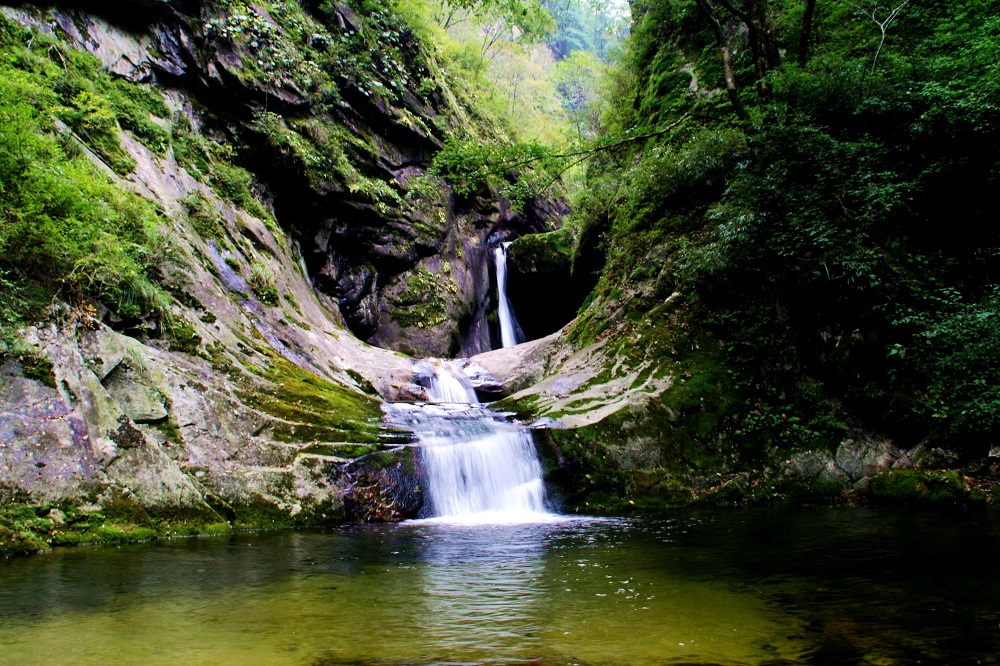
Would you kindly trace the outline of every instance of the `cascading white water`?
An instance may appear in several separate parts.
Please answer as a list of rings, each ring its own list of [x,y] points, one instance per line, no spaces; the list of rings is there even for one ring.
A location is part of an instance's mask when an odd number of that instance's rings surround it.
[[[498,311],[501,333],[501,341],[504,348],[512,347],[524,341],[524,336],[516,319],[513,314],[506,292],[506,252],[510,243],[502,243],[494,249],[496,268],[496,274],[498,290]]]
[[[427,472],[428,488],[433,515],[441,517],[475,519],[485,513],[506,515],[487,517],[490,521],[519,519],[528,514],[545,513],[545,495],[540,466],[530,434],[524,429],[515,429],[506,424],[499,423],[479,410],[469,410],[465,414],[450,414],[447,425],[420,436],[423,462]]]
[[[415,370],[429,377],[428,395],[434,402],[445,403],[476,404],[479,402],[474,389],[468,378],[451,362],[435,359],[430,359],[419,362]]]
[[[556,517],[545,510],[546,499],[541,467],[530,432],[527,428],[507,421],[501,416],[478,405],[469,381],[454,362],[421,361],[416,368],[418,373],[432,372],[432,377],[423,379],[430,385],[428,393],[437,404],[424,405],[397,403],[386,406],[388,421],[412,430],[420,446],[420,458],[425,478],[430,515],[437,519],[473,523],[545,522]],[[460,401],[463,393],[472,397]]]

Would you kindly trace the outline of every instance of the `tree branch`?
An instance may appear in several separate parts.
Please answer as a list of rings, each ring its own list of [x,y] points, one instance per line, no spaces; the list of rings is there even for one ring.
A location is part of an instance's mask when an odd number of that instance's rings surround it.
[[[509,169],[515,169],[545,159],[564,159],[583,156],[588,156],[617,148],[623,145],[640,141],[664,134],[673,129],[692,115],[686,113],[666,127],[640,135],[622,139],[609,144],[558,154],[535,156],[507,164],[502,162],[487,166]]]
[[[756,29],[750,16],[741,10],[739,10],[727,0],[719,0],[720,3],[731,13],[741,20],[746,26],[749,31],[755,31]]]

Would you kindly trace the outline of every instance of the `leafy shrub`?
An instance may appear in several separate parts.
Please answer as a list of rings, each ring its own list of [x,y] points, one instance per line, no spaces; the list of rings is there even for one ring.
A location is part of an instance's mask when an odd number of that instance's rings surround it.
[[[608,261],[599,293],[610,300],[618,288],[653,279],[646,260],[654,247],[673,269],[674,289],[686,298],[677,323],[710,331],[726,350],[734,384],[745,397],[731,428],[768,446],[824,445],[836,439],[846,420],[880,430],[906,446],[929,437],[970,454],[981,454],[1000,431],[1000,314],[1000,231],[993,225],[1000,174],[1000,80],[989,56],[999,47],[996,13],[979,0],[913,7],[886,42],[875,68],[879,31],[849,3],[831,6],[816,16],[817,37],[804,67],[786,60],[767,75],[774,93],[770,100],[753,95],[754,73],[748,50],[734,40],[735,75],[751,120],[733,131],[733,109],[721,91],[719,50],[703,16],[674,0],[634,2],[636,23],[613,84],[604,130],[635,136],[655,129],[659,114],[687,117],[675,132],[605,153],[589,161],[588,192],[577,208],[582,239],[603,235]],[[797,46],[799,11],[771,6],[778,47],[792,53]],[[693,73],[698,89],[681,91],[679,72]]]
[[[5,56],[0,62],[0,206],[5,220],[0,230],[0,273],[3,295],[0,299],[0,325],[6,329],[45,316],[51,304],[60,299],[74,304],[100,302],[125,319],[165,312],[170,297],[154,282],[161,263],[170,260],[170,246],[159,232],[162,221],[152,203],[113,185],[75,146],[75,140],[59,134],[50,117],[52,109],[106,158],[117,156],[116,120],[110,103],[82,77],[96,73],[94,59],[61,49],[58,44],[45,41],[31,53],[10,36],[19,32],[2,18]],[[115,163],[124,170],[124,156]]]
[[[250,267],[250,273],[247,281],[254,293],[261,302],[271,306],[275,306],[279,304],[280,294],[274,283],[274,277],[273,273],[267,266],[260,262],[253,262]]]

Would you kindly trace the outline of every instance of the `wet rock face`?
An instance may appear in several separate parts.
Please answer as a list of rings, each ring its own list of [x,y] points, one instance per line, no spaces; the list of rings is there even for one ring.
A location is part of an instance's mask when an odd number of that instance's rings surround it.
[[[235,147],[239,163],[255,175],[267,193],[279,224],[295,239],[315,287],[335,299],[351,332],[373,344],[417,355],[475,354],[490,348],[487,323],[489,273],[487,239],[501,231],[515,235],[545,231],[558,223],[564,210],[555,202],[538,200],[516,214],[492,191],[459,201],[444,188],[414,188],[451,131],[458,128],[466,114],[447,91],[447,81],[408,27],[386,23],[385,13],[362,14],[341,3],[301,2],[300,28],[254,4],[247,25],[229,26],[226,5],[214,0],[132,0],[133,11],[125,17],[119,4],[92,1],[52,11],[60,33],[80,48],[93,52],[122,77],[179,89],[196,100],[204,115],[195,122],[212,140]],[[371,31],[394,35],[392,47],[372,55],[376,65],[365,70],[349,52]],[[442,282],[417,298],[414,285],[429,270]],[[322,66],[323,76],[304,76],[301,72]]]
[[[378,328],[379,319],[377,283],[377,274],[370,265],[353,266],[350,261],[331,252],[328,262],[320,269],[315,278],[317,286],[336,298],[346,323],[362,339],[370,338]]]
[[[345,518],[350,522],[364,523],[375,522],[396,522],[417,517],[423,505],[423,497],[417,475],[410,464],[398,462],[385,466],[380,465],[381,461],[377,459],[372,462],[365,461],[344,467],[338,472],[339,482],[348,488],[344,501]]]

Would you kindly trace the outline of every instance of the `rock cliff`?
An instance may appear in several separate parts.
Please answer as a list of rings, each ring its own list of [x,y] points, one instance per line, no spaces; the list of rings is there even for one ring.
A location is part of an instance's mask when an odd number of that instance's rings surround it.
[[[432,57],[393,13],[332,3],[132,2],[128,3],[67,3],[53,10],[26,4],[0,7],[5,21],[20,30],[28,49],[44,41],[53,59],[84,51],[100,59],[100,80],[132,82],[134,94],[151,95],[154,103],[129,122],[118,116],[116,142],[97,144],[90,135],[55,118],[54,133],[83,153],[113,182],[157,205],[171,256],[159,280],[172,297],[169,318],[129,318],[95,304],[80,303],[24,335],[38,356],[4,361],[0,394],[0,500],[15,514],[0,516],[0,535],[5,551],[34,550],[55,543],[222,531],[242,527],[390,520],[415,515],[421,503],[405,435],[381,430],[380,397],[394,396],[412,375],[405,355],[467,356],[490,348],[488,242],[500,236],[549,229],[559,212],[539,201],[516,213],[490,190],[460,199],[425,175],[434,153],[451,133],[493,131],[463,104]]]

